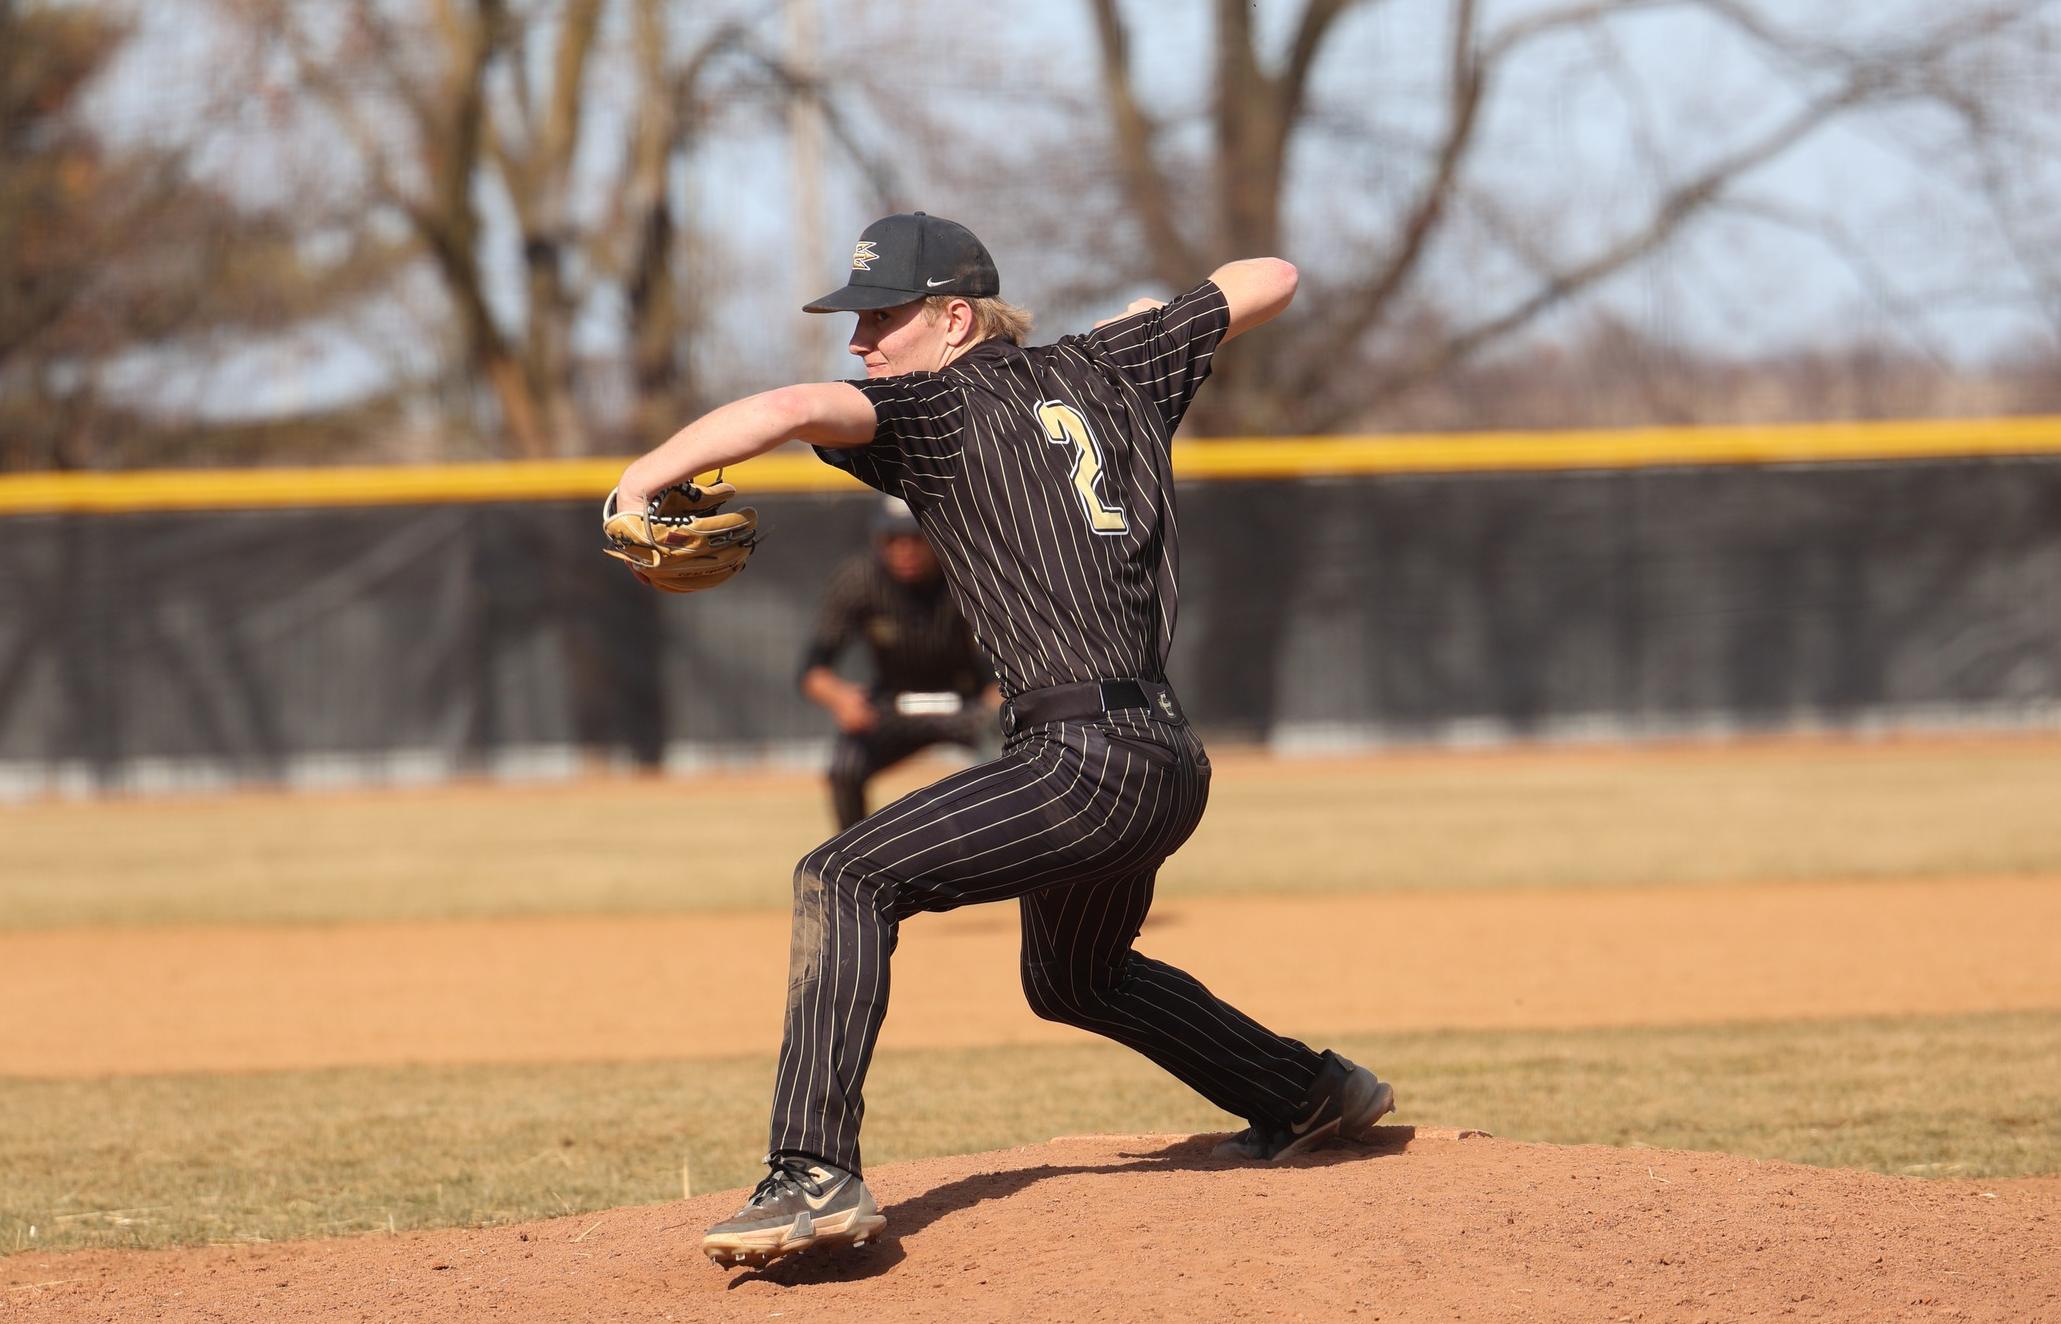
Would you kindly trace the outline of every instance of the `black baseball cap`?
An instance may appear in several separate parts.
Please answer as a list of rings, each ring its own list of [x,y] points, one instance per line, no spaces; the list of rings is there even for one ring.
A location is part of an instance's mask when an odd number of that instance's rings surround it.
[[[887,216],[866,227],[852,254],[850,279],[845,286],[805,306],[804,311],[814,313],[875,310],[897,306],[932,295],[957,295],[968,298],[991,297],[999,294],[999,276],[989,252],[969,229],[955,222],[916,212]]]

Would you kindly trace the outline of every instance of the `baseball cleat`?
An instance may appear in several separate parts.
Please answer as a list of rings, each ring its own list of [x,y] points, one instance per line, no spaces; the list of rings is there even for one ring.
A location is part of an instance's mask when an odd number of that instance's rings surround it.
[[[1273,1162],[1305,1153],[1335,1139],[1367,1140],[1382,1117],[1395,1110],[1395,1095],[1392,1086],[1367,1069],[1327,1050],[1302,1118],[1280,1126],[1256,1123],[1215,1146],[1212,1157]]]
[[[886,1218],[879,1214],[869,1190],[858,1176],[829,1164],[794,1155],[780,1155],[769,1159],[769,1174],[756,1187],[750,1200],[738,1213],[708,1229],[701,1248],[720,1267],[727,1256],[733,1264],[762,1267],[783,1256],[818,1246],[865,1244],[885,1226]]]

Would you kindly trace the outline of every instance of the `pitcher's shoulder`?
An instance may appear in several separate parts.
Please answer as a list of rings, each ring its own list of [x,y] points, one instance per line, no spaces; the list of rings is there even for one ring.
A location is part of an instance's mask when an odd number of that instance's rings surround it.
[[[1064,341],[1053,345],[1023,346],[1004,341],[986,341],[946,368],[942,374],[967,393],[984,396],[1005,404],[1039,397],[1039,384],[1056,375],[1078,374],[1083,361],[1078,354],[1067,351]]]

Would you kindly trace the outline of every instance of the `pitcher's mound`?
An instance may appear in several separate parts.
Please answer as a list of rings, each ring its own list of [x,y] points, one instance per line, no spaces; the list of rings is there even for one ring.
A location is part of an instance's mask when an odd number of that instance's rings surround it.
[[[885,1166],[868,1175],[890,1223],[874,1247],[802,1253],[762,1271],[716,1270],[698,1252],[699,1231],[740,1204],[743,1191],[513,1227],[168,1252],[16,1255],[0,1262],[0,1314],[38,1320],[696,1320],[722,1317],[844,1320],[1303,1319],[1727,1319],[1735,1317],[2061,1319],[2061,1180],[1991,1183],[1923,1181],[1679,1151],[1547,1146],[1392,1127],[1383,1145],[1330,1150],[1274,1168],[1216,1162],[1208,1154],[1215,1137],[1069,1137],[1038,1147]]]

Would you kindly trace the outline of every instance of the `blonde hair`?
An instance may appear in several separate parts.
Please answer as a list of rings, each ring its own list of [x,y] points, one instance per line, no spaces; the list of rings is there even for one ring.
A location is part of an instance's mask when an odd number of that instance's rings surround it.
[[[973,340],[1000,339],[1022,346],[1032,329],[1035,319],[1031,312],[995,297],[967,298],[963,296],[936,295],[925,297],[924,317],[933,323],[944,314],[946,307],[955,299],[961,299],[971,307],[973,320]]]

